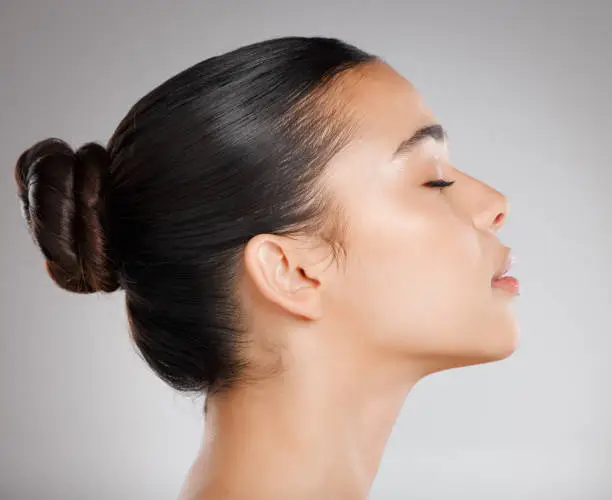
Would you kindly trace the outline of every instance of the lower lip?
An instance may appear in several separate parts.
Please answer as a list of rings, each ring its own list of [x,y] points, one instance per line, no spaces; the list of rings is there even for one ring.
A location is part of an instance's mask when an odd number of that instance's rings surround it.
[[[502,289],[515,295],[519,295],[519,281],[515,278],[510,276],[506,276],[501,278],[492,280],[491,285],[493,288],[497,288]]]

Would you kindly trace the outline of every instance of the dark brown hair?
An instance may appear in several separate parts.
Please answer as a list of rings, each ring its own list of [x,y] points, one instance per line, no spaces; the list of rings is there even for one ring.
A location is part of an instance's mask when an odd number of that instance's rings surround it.
[[[320,233],[336,250],[341,242],[342,213],[324,187],[322,174],[330,158],[349,141],[351,129],[341,105],[329,98],[340,74],[377,58],[339,40],[326,38],[285,37],[252,44],[206,60],[179,73],[140,99],[125,116],[105,147],[91,142],[75,150],[59,139],[42,140],[23,153],[17,162],[16,175],[23,211],[33,235],[45,257],[49,274],[58,285],[75,293],[111,292],[119,288],[125,289],[127,311],[133,338],[147,363],[172,387],[185,391],[220,390],[244,379],[248,365],[239,345],[246,340],[240,321],[240,305],[234,296],[236,280],[239,275],[241,251],[250,238],[261,233],[288,235],[306,231]]]

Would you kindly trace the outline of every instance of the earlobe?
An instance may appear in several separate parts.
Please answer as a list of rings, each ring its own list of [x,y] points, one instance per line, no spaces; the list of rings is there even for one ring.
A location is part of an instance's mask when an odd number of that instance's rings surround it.
[[[309,276],[304,264],[300,262],[300,254],[291,240],[278,236],[261,234],[252,238],[246,245],[244,256],[245,271],[247,278],[252,280],[257,290],[267,299],[292,314],[306,319],[315,320],[321,318],[321,294],[320,283],[317,278]]]

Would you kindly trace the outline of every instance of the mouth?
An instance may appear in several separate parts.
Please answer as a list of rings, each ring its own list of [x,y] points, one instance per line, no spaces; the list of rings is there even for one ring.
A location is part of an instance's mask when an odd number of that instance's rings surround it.
[[[515,259],[509,249],[502,265],[492,278],[491,281],[491,288],[498,289],[508,292],[513,295],[519,295],[519,288],[520,290],[519,282],[515,277],[507,275]]]

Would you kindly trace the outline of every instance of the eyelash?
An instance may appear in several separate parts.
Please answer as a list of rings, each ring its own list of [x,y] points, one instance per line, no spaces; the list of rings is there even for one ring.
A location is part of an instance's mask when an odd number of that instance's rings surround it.
[[[449,187],[455,183],[457,181],[447,181],[443,179],[435,179],[437,180],[430,181],[426,183],[425,182],[425,186],[433,188],[439,188],[443,189],[447,187]]]

